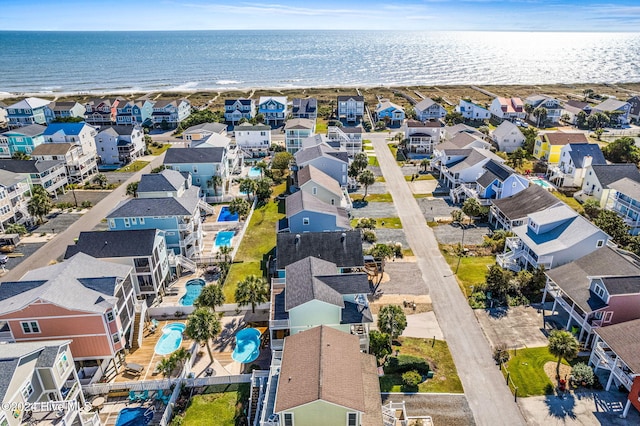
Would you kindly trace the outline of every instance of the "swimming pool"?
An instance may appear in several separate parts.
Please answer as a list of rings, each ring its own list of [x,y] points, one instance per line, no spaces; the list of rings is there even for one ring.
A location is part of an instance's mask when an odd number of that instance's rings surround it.
[[[135,408],[125,408],[120,411],[117,418],[116,426],[145,426],[152,420],[154,413],[152,407],[147,408],[141,407],[137,407]]]
[[[237,213],[231,213],[229,210],[228,206],[223,206],[218,216],[217,220],[218,222],[237,221],[239,217]]]
[[[182,335],[186,327],[186,325],[182,323],[171,323],[162,328],[162,334],[156,345],[154,350],[157,355],[167,355],[177,350],[181,345],[183,336]]]
[[[246,328],[239,331],[235,336],[236,346],[232,354],[232,358],[236,361],[243,363],[249,363],[255,360],[259,356],[260,340],[260,331],[254,328]]]
[[[553,185],[550,184],[550,183],[543,179],[539,178],[530,178],[529,180],[533,183],[542,187],[549,190],[554,189]]]
[[[262,173],[261,174],[261,169],[257,167],[253,167],[249,170],[248,175],[248,177],[251,178],[260,178]]]
[[[231,247],[231,243],[235,233],[234,231],[222,231],[217,233],[214,244],[215,249],[217,249],[223,246]]]
[[[180,299],[180,304],[184,306],[192,306],[195,300],[201,293],[202,289],[205,285],[205,281],[201,278],[197,278],[188,280],[185,286],[186,290],[186,294]]]

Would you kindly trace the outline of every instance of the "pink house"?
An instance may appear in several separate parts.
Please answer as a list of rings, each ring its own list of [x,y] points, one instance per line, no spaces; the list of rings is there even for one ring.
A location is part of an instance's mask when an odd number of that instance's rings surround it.
[[[526,117],[526,113],[524,109],[524,103],[521,99],[516,97],[512,98],[496,97],[492,102],[489,108],[490,111],[493,116],[501,120],[506,120],[513,121],[517,119],[523,119]]]
[[[0,283],[0,341],[28,342],[66,339],[71,340],[70,347],[75,360],[82,361],[84,366],[102,367],[102,371],[108,368],[118,368],[114,361],[112,366],[108,363],[115,359],[116,355],[126,347],[137,344],[135,331],[143,328],[134,322],[136,301],[132,279],[132,267],[98,260],[83,253],[79,253],[64,262],[30,271],[20,281]]]

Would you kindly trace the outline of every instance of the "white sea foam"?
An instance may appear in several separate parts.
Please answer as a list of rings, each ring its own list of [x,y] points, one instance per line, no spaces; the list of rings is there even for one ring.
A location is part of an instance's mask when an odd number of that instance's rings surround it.
[[[215,84],[220,85],[238,85],[242,83],[242,81],[236,80],[226,80],[222,79],[224,80],[217,80],[215,83]]]

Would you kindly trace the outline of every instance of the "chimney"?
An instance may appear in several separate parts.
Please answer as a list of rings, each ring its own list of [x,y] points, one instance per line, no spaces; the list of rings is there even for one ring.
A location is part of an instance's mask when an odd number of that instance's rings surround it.
[[[592,156],[588,155],[583,158],[583,163],[582,168],[585,169],[591,165],[593,160]]]

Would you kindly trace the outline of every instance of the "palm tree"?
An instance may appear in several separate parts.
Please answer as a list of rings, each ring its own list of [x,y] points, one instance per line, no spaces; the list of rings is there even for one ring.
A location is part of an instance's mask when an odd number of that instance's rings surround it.
[[[214,175],[207,183],[214,191],[214,195],[217,196],[218,194],[218,187],[220,187],[223,183],[222,177],[218,175]]]
[[[575,358],[578,354],[579,350],[579,343],[571,333],[565,330],[554,330],[550,332],[549,341],[549,346],[548,348],[550,353],[558,358],[556,369],[556,377],[559,378],[560,374],[559,370],[562,359],[570,360]]]
[[[31,158],[29,155],[21,151],[17,151],[12,155],[12,159],[19,160],[30,160]]]
[[[525,103],[524,106],[524,111],[526,112],[527,116],[530,116],[534,109],[533,105],[528,103]]]
[[[237,197],[233,199],[230,203],[228,207],[230,214],[237,214],[242,220],[246,217],[249,212],[251,207],[248,201],[242,198]]]
[[[191,359],[191,352],[184,348],[182,347],[177,350],[171,354],[170,358],[174,360],[175,364],[181,368],[178,369],[182,370],[187,360]]]
[[[164,378],[170,378],[173,371],[175,370],[177,362],[176,362],[175,358],[171,357],[166,357],[161,359],[158,363],[156,367],[157,370],[160,371]]]
[[[211,308],[215,313],[216,306],[223,306],[225,299],[221,285],[212,284],[204,287],[199,295],[194,302],[194,305],[199,308],[200,307],[204,307]]]
[[[31,198],[28,203],[27,208],[30,215],[38,218],[38,223],[42,223],[44,217],[50,212],[53,207],[53,204],[46,190],[44,194],[36,191],[34,186],[34,192]]]
[[[21,224],[17,223],[11,223],[6,226],[5,227],[4,232],[8,234],[17,234],[21,236],[27,233],[27,230],[25,226]]]
[[[264,161],[260,161],[255,164],[255,167],[259,169],[260,169],[261,174],[261,178],[264,177],[264,173],[267,168],[268,170],[268,164]]]
[[[136,196],[137,198],[137,192],[139,184],[139,182],[133,182],[129,184],[128,183],[126,190],[126,194],[131,196],[135,198]]]
[[[421,160],[420,165],[426,174],[427,168],[430,164],[430,160],[426,158],[425,158]]]
[[[247,201],[251,201],[251,196],[255,193],[257,186],[256,181],[250,178],[245,178],[240,181],[239,190],[247,195]]]
[[[98,185],[102,188],[106,188],[108,181],[107,176],[101,173],[99,174],[97,174],[92,180],[92,182]]]
[[[239,282],[235,294],[235,299],[239,306],[252,305],[252,313],[255,313],[255,308],[256,304],[266,303],[269,299],[269,288],[268,284],[264,278],[251,275]]]
[[[206,345],[211,361],[213,363],[213,357],[210,345],[210,339],[214,339],[221,331],[222,329],[218,314],[212,311],[208,308],[198,308],[191,314],[187,318],[185,333],[188,337],[196,341],[202,345]]]
[[[219,254],[223,256],[224,258],[225,263],[229,263],[231,259],[229,255],[230,255],[232,251],[232,247],[225,245],[218,247],[218,250]]]
[[[540,121],[544,122],[546,120],[548,113],[547,109],[543,107],[538,107],[534,109],[532,113],[537,120],[537,124],[536,127],[540,127]]]
[[[365,188],[364,197],[363,195],[362,201],[364,201],[367,195],[368,189],[368,187],[374,183],[375,183],[375,177],[372,171],[368,170],[364,170],[358,177],[358,182],[364,186]]]

